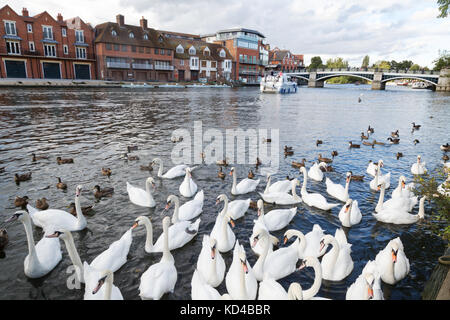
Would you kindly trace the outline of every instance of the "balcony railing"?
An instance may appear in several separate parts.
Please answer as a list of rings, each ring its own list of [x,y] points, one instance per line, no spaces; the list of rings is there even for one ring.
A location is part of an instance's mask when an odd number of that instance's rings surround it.
[[[358,68],[350,67],[348,68],[328,68],[306,69],[309,71],[323,72],[336,71],[349,71],[353,72],[357,71],[362,72],[374,72],[395,73],[416,74],[429,74],[433,75],[434,74],[436,75],[440,73],[439,71],[427,70],[419,70],[397,69],[392,69],[370,68]]]
[[[174,70],[174,67],[170,65],[155,65],[155,70]]]
[[[258,75],[259,73],[259,71],[249,70],[239,70],[239,74],[254,75]]]
[[[142,69],[151,70],[153,69],[153,65],[149,64],[135,63],[132,64],[133,69]]]
[[[251,64],[260,64],[260,60],[258,58],[255,62],[255,60],[246,59],[242,58],[242,60],[240,57],[239,61],[240,63]]]
[[[107,62],[107,68],[119,68],[128,69],[130,68],[130,64],[126,62]]]

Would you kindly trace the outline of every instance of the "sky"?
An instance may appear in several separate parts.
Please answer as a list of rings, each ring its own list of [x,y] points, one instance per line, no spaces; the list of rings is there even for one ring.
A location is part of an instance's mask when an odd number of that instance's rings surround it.
[[[422,66],[433,67],[433,61],[439,56],[439,50],[450,50],[450,18],[436,18],[439,13],[436,0],[318,0],[311,1],[299,0],[255,0],[246,2],[237,0],[79,0],[17,0],[6,2],[2,0],[2,6],[7,3],[20,14],[23,7],[27,7],[31,16],[47,10],[55,19],[59,12],[65,19],[78,16],[94,25],[109,21],[114,21],[117,14],[125,15],[125,24],[139,25],[139,20],[143,15],[148,21],[149,27],[162,30],[196,34],[212,33],[219,30],[235,27],[243,27],[257,30],[263,34],[272,48],[289,49],[294,54],[304,54],[306,66],[310,63],[311,56],[320,56],[324,62],[330,58],[341,57],[352,66],[359,67],[365,54],[370,56],[370,64],[382,60],[410,60]]]

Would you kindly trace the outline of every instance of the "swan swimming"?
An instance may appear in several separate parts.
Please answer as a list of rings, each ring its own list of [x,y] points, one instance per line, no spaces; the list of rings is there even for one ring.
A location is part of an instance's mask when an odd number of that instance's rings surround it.
[[[144,190],[138,187],[132,186],[128,181],[126,182],[127,190],[128,195],[131,202],[139,206],[148,207],[155,207],[156,203],[152,195],[151,189],[150,186],[155,187],[154,179],[152,177],[148,177],[146,181],[146,190]]]

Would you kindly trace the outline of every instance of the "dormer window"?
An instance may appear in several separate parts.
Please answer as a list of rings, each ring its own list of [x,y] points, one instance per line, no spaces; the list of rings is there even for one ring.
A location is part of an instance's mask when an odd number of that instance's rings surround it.
[[[129,33],[129,38],[135,38],[134,33],[132,32]]]
[[[224,58],[226,55],[225,51],[222,49],[219,54],[220,56],[220,57]]]
[[[158,39],[161,44],[163,41],[163,37],[161,36],[159,36],[159,39]]]
[[[196,53],[196,51],[194,47],[192,45],[189,49],[189,54],[191,55],[195,55]]]
[[[112,30],[111,33],[112,36],[117,36],[117,32],[114,30]]]
[[[204,50],[203,54],[205,55],[203,56],[209,56],[210,55],[210,51],[208,47],[207,46]]]
[[[146,40],[148,40],[148,34],[144,34],[143,38]]]
[[[184,49],[182,45],[181,44],[177,46],[176,51],[176,52],[181,54],[184,53]]]

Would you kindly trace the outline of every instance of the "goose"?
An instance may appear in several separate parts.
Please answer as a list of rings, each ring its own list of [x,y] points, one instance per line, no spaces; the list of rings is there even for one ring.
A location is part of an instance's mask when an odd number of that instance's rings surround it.
[[[259,283],[258,300],[303,300],[303,292],[301,286],[296,281],[290,284],[287,292],[278,282],[273,279],[269,278],[265,279]]]
[[[381,190],[379,200],[375,209],[375,212],[379,213],[383,210],[394,211],[398,209],[401,211],[405,211],[410,212],[417,203],[418,201],[418,196],[413,196],[411,197],[407,196],[393,197],[385,202],[384,203],[385,188],[385,184],[381,183],[378,187],[379,190]]]
[[[27,204],[27,209],[34,224],[39,227],[45,229],[50,226],[52,226],[57,229],[62,229],[70,231],[78,231],[82,230],[87,227],[87,222],[84,216],[81,211],[80,204],[80,197],[82,188],[82,185],[78,185],[76,188],[75,199],[75,206],[77,214],[77,217],[75,217],[71,214],[65,211],[57,209],[49,209],[40,211]]]
[[[414,189],[415,184],[413,183],[406,184],[406,177],[402,175],[402,176],[399,177],[399,183],[392,193],[392,198],[394,198],[405,197],[410,198],[414,196],[414,194],[412,191],[413,187]]]
[[[237,185],[237,178],[236,174],[235,169],[236,168],[232,167],[230,173],[233,177],[233,182],[231,192],[231,194],[235,195],[244,194],[255,191],[256,188],[260,181],[260,179],[255,180],[246,178],[242,179]]]
[[[56,159],[58,164],[63,164],[74,163],[74,162],[73,158],[61,158],[59,155]]]
[[[323,279],[333,281],[340,281],[347,277],[353,271],[354,264],[350,254],[352,245],[348,243],[344,231],[341,229],[337,229],[334,237],[331,235],[325,235],[321,240],[321,246],[319,250],[321,252],[323,251],[326,244],[332,244],[332,249],[323,256],[321,263],[323,275]]]
[[[322,154],[319,154],[318,156],[318,160],[319,162],[332,163],[333,160],[329,158],[323,157],[322,158]]]
[[[234,225],[233,221],[228,213],[228,197],[224,194],[220,194],[216,200],[216,204],[219,204],[222,200],[224,203],[224,207],[222,211],[218,215],[212,230],[209,237],[216,239],[217,243],[217,249],[222,253],[230,251],[235,243],[236,236],[228,224],[229,222],[232,226]]]
[[[28,203],[28,200],[31,200],[27,197],[29,196],[24,195],[26,196],[21,197],[17,196],[16,197],[14,201],[15,208],[16,207],[21,207],[24,211]]]
[[[101,168],[101,171],[102,175],[110,177],[111,173],[112,175],[112,170],[109,168]]]
[[[327,193],[333,197],[343,202],[347,201],[349,197],[348,191],[351,178],[351,172],[347,172],[346,175],[346,184],[344,188],[341,184],[337,184],[333,182],[327,177],[325,181]]]
[[[391,144],[399,144],[400,140],[399,138],[394,138],[388,137],[387,140],[390,141]]]
[[[306,188],[307,186],[307,173],[306,168],[302,167],[300,170],[303,175],[303,184],[301,188],[301,194],[303,202],[307,204],[308,206],[315,207],[322,210],[330,210],[335,207],[339,205],[340,204],[336,204],[328,203],[325,197],[318,193],[308,193]]]
[[[345,300],[384,300],[383,292],[381,289],[381,277],[378,271],[377,266],[375,261],[371,260],[366,263],[366,264],[361,273],[355,281],[351,285],[347,290]]]
[[[374,128],[371,128],[370,124],[367,130],[368,135],[369,134],[373,134],[374,132]]]
[[[448,161],[450,158],[447,154],[444,154],[441,159],[445,161],[444,162]]]
[[[427,171],[426,166],[425,168],[426,162],[421,162],[421,157],[419,154],[417,157],[417,162],[412,165],[411,168],[411,173],[415,175],[421,175],[426,173]]]
[[[264,191],[265,194],[270,193],[279,192],[288,193],[291,189],[291,184],[290,180],[286,180],[288,179],[278,181],[273,184],[271,184],[271,176],[269,172],[267,175],[267,183],[266,187]]]
[[[422,125],[416,125],[415,122],[412,122],[413,127],[412,125],[413,130],[419,130],[421,126]]]
[[[331,152],[332,158],[333,158],[338,155],[338,152],[334,150],[334,151]]]
[[[190,169],[188,166],[186,169],[185,167],[185,177],[183,181],[180,185],[179,187],[179,191],[181,195],[187,198],[189,198],[195,195],[198,189],[197,184],[193,181]]]
[[[161,159],[159,158],[154,158],[152,162],[152,164],[154,164],[159,163],[159,167],[157,176],[161,178],[168,179],[173,179],[177,177],[184,176],[185,176],[186,172],[185,170],[188,166],[184,164],[181,164],[173,167],[163,174],[163,163]],[[190,168],[191,170],[192,171],[197,168],[196,166]]]
[[[30,180],[31,178],[32,173],[30,172],[25,174],[20,174],[20,175],[16,173],[14,177],[16,183],[21,183],[19,182]]]
[[[6,222],[20,221],[24,226],[27,238],[29,252],[24,261],[24,272],[27,277],[33,279],[42,277],[51,272],[62,259],[61,247],[58,239],[50,239],[45,236],[37,243],[35,245],[30,216],[28,212],[24,210],[16,211],[13,216],[6,220]]]
[[[268,231],[275,231],[280,230],[287,226],[292,220],[297,212],[297,207],[289,209],[276,209],[272,210],[266,214],[264,214],[264,207],[263,200],[259,199],[257,203],[258,207],[258,220],[262,223],[267,227]]]
[[[314,162],[313,166],[308,170],[308,174],[307,174],[310,179],[314,180],[319,182],[323,180],[324,175],[321,169],[322,167],[326,167],[327,166],[326,163],[322,162],[319,164],[316,162]]]
[[[156,187],[155,186],[154,180],[151,176],[146,179],[146,190],[136,187],[132,185],[127,181],[126,183],[126,187],[129,198],[132,203],[139,206],[148,207],[155,207],[156,203],[153,197],[150,186]]]
[[[36,204],[35,204],[37,209],[41,210],[45,210],[49,208],[49,203],[48,205],[47,200],[44,196],[42,199],[38,199],[36,200]],[[75,209],[75,206],[74,207]]]
[[[353,175],[353,174],[350,170],[351,175],[351,179],[349,180],[354,181],[364,181],[364,175]]]
[[[288,205],[300,203],[302,202],[302,199],[297,195],[295,190],[297,185],[300,185],[299,181],[295,178],[295,179],[291,180],[291,189],[292,195],[291,195],[287,193],[278,192],[270,193],[262,194],[264,193],[259,192],[259,194],[263,199],[265,202],[275,204],[284,205]]]
[[[292,148],[294,147],[285,145],[284,147],[284,151],[290,151],[294,149]]]
[[[285,157],[288,156],[290,156],[294,154],[294,151],[292,150],[284,150],[284,153]]]
[[[445,151],[445,152],[450,151],[450,147],[449,143],[444,144],[446,145],[442,144],[444,145],[440,145],[440,150]]]
[[[112,196],[114,192],[114,188],[110,187],[103,188],[101,189],[99,185],[95,185],[93,189],[95,198],[97,199],[101,199],[103,197],[110,197]]]
[[[318,144],[323,144],[323,141],[321,140],[316,140],[316,146],[320,145]]]
[[[222,171],[222,167],[220,166],[219,168],[218,177],[222,179],[223,181],[226,176],[226,174]]]
[[[201,275],[205,282],[209,285],[215,288],[221,284],[224,278],[225,274],[225,263],[223,257],[217,249],[217,240],[214,238],[212,238],[208,235],[204,235],[202,242],[202,248],[197,261],[197,270]]]
[[[414,145],[418,144],[419,143],[421,142],[417,139],[416,139],[414,140],[413,141]]]
[[[222,300],[222,297],[218,291],[206,281],[201,273],[198,268],[194,271],[191,283],[191,300]]]
[[[376,176],[376,171],[378,163],[375,163],[371,160],[369,160],[369,163],[367,168],[366,171],[368,174],[374,177]],[[381,170],[381,166],[379,169],[379,173],[380,175],[382,174]]]
[[[251,179],[253,179],[255,176],[252,170],[250,170],[248,174],[248,178]]]
[[[141,299],[149,299],[158,300],[167,292],[173,292],[177,279],[177,272],[174,259],[169,248],[170,243],[169,236],[169,232],[170,218],[166,216],[163,220],[163,254],[160,262],[152,265],[143,273],[140,279],[139,292]]]
[[[349,228],[354,225],[359,224],[362,218],[361,212],[358,206],[358,201],[356,200],[348,199],[345,204],[340,211],[338,215],[339,220],[340,220],[342,225]]]
[[[97,285],[92,292],[92,296],[99,300],[123,300],[123,297],[120,291],[117,287],[113,285],[113,281],[114,277],[112,272],[109,270],[105,270],[100,274]],[[97,294],[103,286],[103,284],[105,289],[103,294]],[[93,298],[88,300],[94,300]]]
[[[231,219],[235,220],[239,219],[245,215],[250,206],[251,200],[251,199],[249,198],[245,200],[235,200],[228,203],[228,208],[227,213],[231,218]]]
[[[380,274],[382,281],[388,284],[394,285],[399,281],[406,277],[410,270],[410,265],[409,260],[406,256],[404,252],[404,248],[401,240],[398,236],[397,238],[390,240],[386,247],[377,254],[375,258],[377,269]]]
[[[360,148],[360,145],[358,144],[353,144],[352,141],[349,141],[349,148]]]
[[[396,132],[391,132],[391,137],[394,138],[399,138],[399,130],[394,131]]]
[[[372,142],[373,143],[366,141],[362,141],[362,144],[368,146],[372,146],[370,147],[374,148],[374,143]]]
[[[306,159],[304,158],[303,157],[302,162],[298,162],[294,161],[291,162],[291,166],[297,168],[304,167],[305,165],[305,163]]]
[[[361,132],[361,140],[367,140],[369,137],[369,135],[365,136],[367,135],[364,135],[364,132]]]
[[[403,153],[401,152],[397,152],[396,157],[398,161],[400,157],[403,157]]]
[[[57,182],[56,186],[58,189],[66,190],[67,188],[67,184],[62,182],[60,177],[57,177],[58,181],[58,184]]]
[[[172,219],[172,223],[176,223],[181,220],[182,221],[186,221],[191,220],[195,218],[202,213],[203,209],[204,197],[203,189],[195,195],[194,199],[187,202],[180,206],[179,202],[179,198],[175,195],[170,195],[167,199],[167,203],[165,209],[167,211],[173,202],[175,203],[175,207],[174,212]]]
[[[410,224],[418,222],[420,219],[424,219],[425,212],[424,209],[424,201],[426,200],[426,196],[423,196],[419,202],[419,209],[418,214],[413,215],[408,212],[408,207],[402,204],[389,206],[385,206],[385,203],[381,209],[378,209],[377,213],[373,213],[373,215],[377,220],[385,223],[400,224]]]
[[[225,280],[227,291],[233,300],[252,300],[256,299],[258,285],[252,268],[246,258],[244,247],[240,245],[237,239],[233,251],[233,259],[229,269],[226,275]]]
[[[386,184],[384,185],[387,190],[390,186],[390,172],[384,175],[381,175],[380,170],[380,168],[384,166],[383,160],[379,160],[377,168],[375,173],[375,177],[374,179],[370,181],[369,186],[370,184],[370,189],[374,191],[379,191],[379,190],[378,186],[382,183]]]

